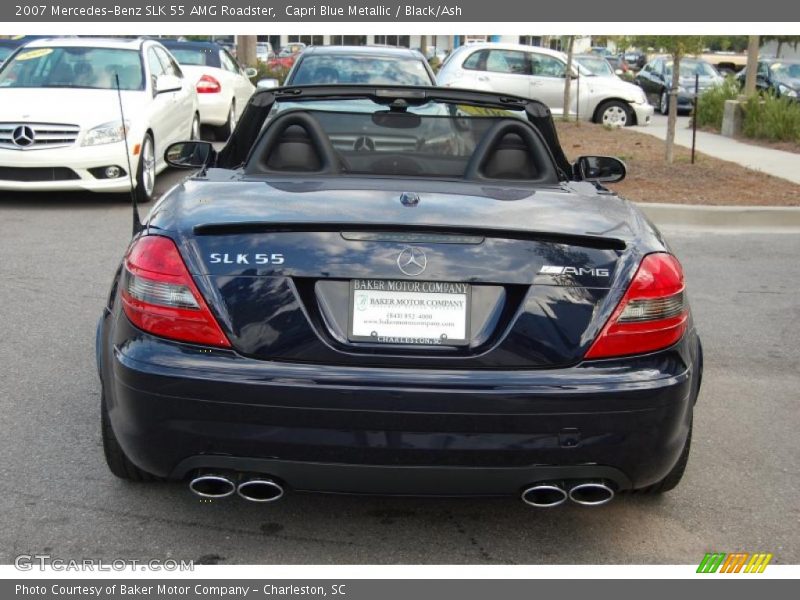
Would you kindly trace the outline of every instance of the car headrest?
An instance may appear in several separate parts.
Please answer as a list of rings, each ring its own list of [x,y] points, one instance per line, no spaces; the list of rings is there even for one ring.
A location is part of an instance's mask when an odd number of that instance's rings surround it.
[[[317,120],[310,113],[299,111],[291,111],[277,116],[269,125],[255,152],[256,159],[253,165],[246,168],[246,172],[275,173],[308,173],[312,174],[337,173],[341,171],[341,163],[328,137]]]
[[[504,119],[493,125],[483,136],[472,155],[466,169],[465,179],[511,180],[537,180],[541,175],[539,167],[540,159],[537,155],[541,145],[537,141],[534,131],[524,123],[513,119]]]

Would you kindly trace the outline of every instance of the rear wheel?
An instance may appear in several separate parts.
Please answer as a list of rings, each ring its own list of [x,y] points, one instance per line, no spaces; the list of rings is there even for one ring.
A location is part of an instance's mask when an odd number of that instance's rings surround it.
[[[156,166],[154,145],[152,136],[148,133],[144,138],[141,145],[139,163],[137,169],[135,195],[138,203],[147,203],[153,199],[155,185],[156,171]]]
[[[111,427],[104,392],[101,397],[101,424],[103,448],[105,459],[110,471],[116,476],[122,479],[137,481],[157,481],[161,479],[139,468],[130,461],[119,444]]]
[[[603,125],[609,127],[623,127],[633,125],[634,118],[632,109],[625,103],[617,100],[613,100],[605,103],[598,109],[598,122]]]
[[[190,133],[190,140],[201,140],[201,127],[199,114],[195,113],[192,121]]]
[[[639,493],[646,494],[660,494],[674,489],[680,482],[687,466],[690,452],[692,432],[692,427],[691,425],[681,454],[676,464],[664,478],[658,482],[647,487],[636,491]]]
[[[235,102],[232,102],[229,111],[226,123],[216,129],[215,136],[218,141],[226,141],[235,127],[236,123],[236,111]]]
[[[659,112],[663,115],[667,115],[669,107],[668,98],[668,93],[666,89],[663,89],[660,96],[659,108]]]

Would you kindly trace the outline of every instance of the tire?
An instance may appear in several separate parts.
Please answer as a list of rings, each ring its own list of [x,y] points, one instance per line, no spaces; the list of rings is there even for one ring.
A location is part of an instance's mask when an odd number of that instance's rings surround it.
[[[104,456],[109,469],[116,477],[127,480],[144,482],[147,481],[160,481],[161,479],[139,468],[130,461],[119,444],[111,426],[107,409],[104,391],[101,396],[101,428]]]
[[[236,121],[236,111],[235,102],[232,102],[230,106],[226,123],[220,126],[215,129],[215,139],[218,141],[226,141],[229,137],[235,127]]]
[[[659,112],[663,115],[667,115],[669,110],[668,93],[666,89],[663,89],[660,96],[659,108]]]
[[[151,134],[147,133],[142,141],[139,160],[136,175],[136,187],[134,192],[138,203],[145,203],[150,202],[153,198],[154,194],[156,171],[154,142]]]
[[[199,114],[195,113],[193,117],[189,137],[190,140],[201,140],[201,126]]]
[[[632,109],[626,103],[616,100],[612,100],[604,103],[600,106],[597,112],[597,122],[605,126],[614,127],[622,127],[634,125],[634,115]]]
[[[689,460],[692,432],[692,427],[690,424],[689,432],[680,456],[676,464],[664,478],[658,482],[647,487],[635,491],[636,493],[643,494],[655,495],[667,492],[677,487],[682,478]]]

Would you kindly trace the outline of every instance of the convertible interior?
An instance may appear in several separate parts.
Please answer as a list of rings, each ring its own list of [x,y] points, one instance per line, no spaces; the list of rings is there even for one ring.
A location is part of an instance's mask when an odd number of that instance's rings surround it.
[[[518,118],[498,117],[405,116],[388,113],[350,113],[301,110],[295,109],[275,116],[261,134],[244,168],[247,176],[304,175],[398,176],[402,177],[557,184],[558,176],[553,160],[539,132],[530,124]]]

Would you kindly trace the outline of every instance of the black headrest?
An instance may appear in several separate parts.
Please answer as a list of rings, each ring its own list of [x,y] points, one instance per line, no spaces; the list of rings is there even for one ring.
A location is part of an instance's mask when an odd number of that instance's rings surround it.
[[[247,172],[273,173],[300,172],[320,174],[325,173],[338,173],[341,169],[341,165],[329,139],[317,120],[309,112],[293,111],[279,115],[270,123],[264,136],[257,145],[254,168],[248,167]]]
[[[515,119],[504,119],[493,125],[486,133],[478,144],[466,168],[465,177],[469,179],[512,180],[539,180],[541,159],[538,155],[541,145],[531,127],[524,123]]]

